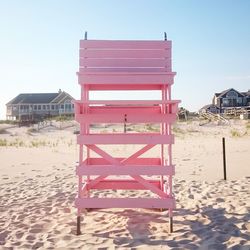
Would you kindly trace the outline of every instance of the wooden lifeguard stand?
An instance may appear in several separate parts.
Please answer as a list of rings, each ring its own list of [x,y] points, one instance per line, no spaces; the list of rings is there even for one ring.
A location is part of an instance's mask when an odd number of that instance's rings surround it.
[[[168,209],[169,213],[170,231],[173,231],[172,211],[175,207],[175,199],[172,192],[172,180],[175,170],[172,160],[172,145],[175,139],[171,131],[171,125],[176,119],[179,101],[171,99],[171,86],[174,81],[175,72],[172,72],[171,63],[171,41],[166,39],[162,41],[130,41],[88,40],[85,32],[85,40],[80,40],[80,65],[78,75],[78,81],[81,87],[81,100],[75,102],[75,118],[80,124],[80,133],[76,139],[80,147],[79,164],[75,170],[79,178],[78,187],[78,195],[74,203],[78,209],[77,224],[77,234],[80,234],[80,217],[82,208],[153,208]],[[157,100],[90,100],[89,91],[112,91],[110,90],[142,91],[146,90],[161,91],[161,98]],[[160,125],[160,131],[155,133],[125,133],[112,133],[104,134],[91,132],[90,125],[100,123],[120,123],[125,125],[129,123],[137,124],[156,123]],[[150,198],[105,198],[91,197],[91,191],[95,189],[131,190],[148,190],[157,196]],[[111,155],[98,145],[118,144],[139,144],[143,146],[127,158],[118,158]],[[160,149],[160,157],[142,158],[141,155],[157,145]],[[111,179],[107,176],[131,176],[127,179],[115,178]],[[91,157],[91,150],[99,155],[99,158]],[[144,176],[154,176],[155,178],[148,178]]]

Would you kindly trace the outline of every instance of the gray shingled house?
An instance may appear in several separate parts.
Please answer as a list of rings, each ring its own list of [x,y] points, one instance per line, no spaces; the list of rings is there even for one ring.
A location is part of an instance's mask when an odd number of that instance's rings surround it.
[[[212,104],[207,105],[201,108],[199,112],[206,112],[208,111],[214,113],[223,113],[228,110],[234,108],[249,110],[250,108],[250,89],[246,92],[240,92],[232,88],[230,88],[219,93],[215,93],[214,98],[213,96]]]
[[[74,111],[74,104],[71,102],[75,99],[67,93],[63,91],[59,90],[59,92],[55,93],[30,93],[20,94],[6,104],[7,111],[6,114],[6,119],[11,120],[39,120],[50,117],[64,115],[72,115],[73,117]]]
[[[215,94],[213,98],[213,104],[216,105],[221,108],[241,107],[246,107],[250,106],[250,90],[247,92],[240,92],[232,88],[231,88],[219,93],[215,93]]]

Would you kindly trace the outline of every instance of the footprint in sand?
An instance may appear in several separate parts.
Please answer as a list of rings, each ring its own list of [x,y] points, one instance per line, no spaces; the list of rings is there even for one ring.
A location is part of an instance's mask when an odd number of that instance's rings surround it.
[[[215,250],[223,250],[227,248],[224,244],[215,243],[213,244],[208,245],[208,249]]]
[[[250,231],[250,222],[243,224],[242,227],[243,229],[248,231],[249,233]]]
[[[4,231],[0,233],[0,245],[4,245],[5,244],[5,240],[9,234],[11,232],[9,231]]]

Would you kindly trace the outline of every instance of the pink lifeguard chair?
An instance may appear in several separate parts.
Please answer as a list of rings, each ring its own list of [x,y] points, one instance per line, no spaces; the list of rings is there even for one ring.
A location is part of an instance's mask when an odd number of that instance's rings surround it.
[[[175,167],[172,162],[172,145],[174,141],[174,136],[171,131],[171,125],[175,122],[179,100],[171,100],[171,86],[174,81],[175,72],[172,72],[171,61],[171,42],[165,36],[165,40],[159,41],[134,41],[88,40],[85,32],[85,39],[80,41],[80,65],[78,75],[78,82],[81,87],[81,100],[75,102],[75,118],[80,124],[80,133],[76,139],[80,147],[79,163],[76,169],[76,173],[79,177],[78,188],[78,194],[74,204],[78,208],[77,223],[77,235],[81,234],[80,225],[81,208],[156,208],[168,210],[170,231],[173,232],[173,210],[175,206],[175,199],[172,192],[172,177],[175,172]],[[89,91],[109,91],[113,90],[139,91],[150,90],[156,90],[161,91],[161,99],[157,100],[90,100]],[[160,125],[160,131],[153,133],[130,133],[126,133],[126,129],[121,133],[93,133],[90,129],[90,125],[102,123],[108,124],[120,123],[125,125],[129,123],[136,124],[156,123]],[[120,190],[149,190],[157,197],[147,198],[101,198],[91,196],[91,190],[102,190],[107,189]],[[127,158],[115,157],[103,149],[98,145],[108,145],[110,144],[139,144],[143,146]],[[141,155],[157,145],[160,149],[160,157],[141,158]],[[107,179],[108,176],[130,176],[130,178],[119,178]],[[90,155],[92,151],[99,155],[99,159]],[[143,176],[155,176],[155,178],[147,178]]]

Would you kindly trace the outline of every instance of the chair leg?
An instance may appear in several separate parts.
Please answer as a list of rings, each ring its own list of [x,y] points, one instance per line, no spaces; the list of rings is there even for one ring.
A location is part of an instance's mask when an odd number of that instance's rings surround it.
[[[172,233],[173,233],[173,217],[169,217],[169,232]]]
[[[77,216],[77,230],[76,234],[79,235],[81,235],[81,217],[79,216]]]

